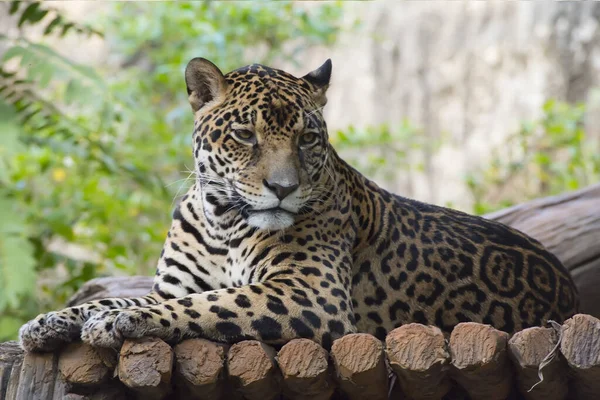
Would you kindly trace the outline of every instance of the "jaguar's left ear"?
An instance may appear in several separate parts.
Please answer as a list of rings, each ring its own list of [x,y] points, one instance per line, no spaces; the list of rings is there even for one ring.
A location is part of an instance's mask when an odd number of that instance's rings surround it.
[[[332,69],[332,64],[331,59],[327,59],[324,64],[317,69],[312,71],[303,77],[302,79],[308,82],[312,86],[313,90],[313,95],[316,102],[319,106],[323,106],[327,103],[326,92],[329,86]]]

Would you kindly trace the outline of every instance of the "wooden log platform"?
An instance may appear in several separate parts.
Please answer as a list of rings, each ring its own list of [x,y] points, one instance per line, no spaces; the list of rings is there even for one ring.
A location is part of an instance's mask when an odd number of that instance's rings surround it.
[[[257,341],[244,341],[230,347],[200,339],[188,339],[172,347],[158,338],[126,340],[120,352],[118,364],[116,354],[109,350],[96,349],[82,343],[73,343],[58,353],[23,353],[14,341],[0,344],[0,399],[178,399],[278,399],[282,396],[290,400],[339,398],[384,400],[388,398],[387,362],[398,378],[400,391],[392,398],[457,400],[466,398],[462,393],[467,393],[470,399],[525,399],[530,400],[553,399],[597,399],[600,388],[600,320],[588,315],[578,314],[564,323],[558,330],[534,327],[517,333],[508,341],[508,335],[487,325],[466,322],[456,326],[447,344],[438,328],[416,324],[409,324],[389,332],[384,345],[377,339],[367,334],[353,334],[335,341],[330,354],[316,343],[305,339],[295,340],[285,345],[278,353],[271,347]],[[538,384],[540,364],[543,380]]]

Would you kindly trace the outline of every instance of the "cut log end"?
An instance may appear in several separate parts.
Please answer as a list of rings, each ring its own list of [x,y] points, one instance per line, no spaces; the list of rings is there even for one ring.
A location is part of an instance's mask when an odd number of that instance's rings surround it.
[[[388,399],[388,375],[385,360],[384,348],[380,340],[369,334],[352,334],[336,340],[333,344],[331,354],[340,388],[352,400],[364,399],[383,400]]]
[[[443,334],[439,328],[412,323],[400,327],[389,333],[386,339],[386,352],[391,367],[397,376],[402,390],[408,398],[419,400],[434,400],[441,399],[450,389],[450,382],[447,376],[447,370],[449,361],[449,356]]]
[[[102,384],[112,377],[113,371],[117,363],[117,353],[109,349],[96,348],[84,343],[71,343],[60,354],[58,365],[59,370],[64,379],[72,385],[86,387],[94,387]]]
[[[281,377],[275,362],[276,351],[271,347],[255,340],[245,341],[232,345],[229,351],[227,361],[230,382],[235,390],[248,400],[268,400],[276,398],[280,394],[281,388]]]
[[[225,392],[224,378],[225,374],[225,363],[228,346],[215,343],[202,339],[190,339],[177,344],[174,348],[175,359],[174,378],[179,396],[182,398],[190,398],[206,400],[217,400],[223,397]]]
[[[171,386],[171,375],[174,356],[173,351],[169,345],[163,341],[157,338],[148,337],[148,338],[126,340],[123,345],[120,352],[120,358],[118,366],[118,375],[120,380],[140,397],[147,399],[160,399],[170,392]]]
[[[452,366],[451,373],[453,377],[469,394],[473,400],[483,399],[490,400],[505,400],[509,395],[512,388],[511,374],[507,354],[507,346],[508,334],[495,329],[488,325],[473,323],[460,323],[454,329],[450,338],[450,350],[452,358]]]
[[[527,400],[560,400],[566,398],[568,387],[566,368],[557,348],[558,338],[557,332],[553,328],[532,327],[516,333],[509,341],[509,354],[517,373],[517,383],[519,390]],[[539,378],[540,366],[543,379]]]
[[[598,339],[600,336],[600,320],[589,315],[577,314],[563,323],[562,334],[561,351],[565,358],[570,369],[573,380],[571,387],[574,392],[574,398],[586,400],[598,399],[600,391],[600,342]]]
[[[334,391],[335,387],[330,371],[328,362],[329,356],[327,352],[319,344],[307,339],[296,339],[291,341],[282,347],[277,356],[277,360],[282,374],[284,394],[290,398],[301,400],[306,399],[320,399],[325,400],[330,398]]]

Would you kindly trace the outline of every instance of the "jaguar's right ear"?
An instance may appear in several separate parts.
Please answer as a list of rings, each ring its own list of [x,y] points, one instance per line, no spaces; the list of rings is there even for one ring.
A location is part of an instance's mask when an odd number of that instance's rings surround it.
[[[206,59],[198,57],[191,60],[188,64],[185,71],[185,78],[187,89],[189,102],[194,112],[198,111],[209,103],[218,102],[224,98],[227,87],[227,83],[223,74],[216,65]]]

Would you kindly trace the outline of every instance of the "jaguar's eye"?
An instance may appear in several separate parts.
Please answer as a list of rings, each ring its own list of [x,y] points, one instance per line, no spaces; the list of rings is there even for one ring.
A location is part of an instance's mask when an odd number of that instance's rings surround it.
[[[233,132],[235,137],[242,141],[249,142],[253,141],[254,137],[255,137],[253,132],[249,130],[245,129],[242,129],[238,130],[234,130]]]
[[[317,134],[313,132],[307,132],[300,137],[299,141],[299,145],[302,146],[309,146],[317,142],[318,138]]]

